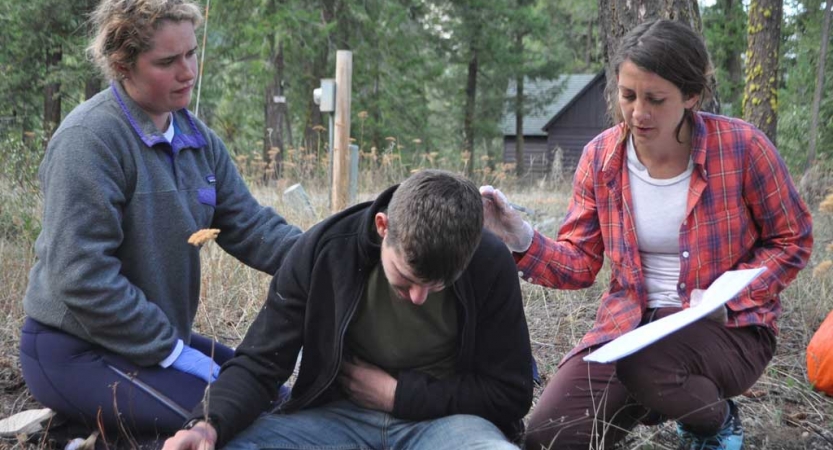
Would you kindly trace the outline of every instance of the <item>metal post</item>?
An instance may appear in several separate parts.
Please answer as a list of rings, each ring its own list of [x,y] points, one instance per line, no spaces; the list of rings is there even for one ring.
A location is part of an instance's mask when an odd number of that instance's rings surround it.
[[[350,150],[350,172],[349,195],[349,203],[353,204],[356,202],[358,186],[359,160],[359,149],[358,145],[352,144],[349,146]]]

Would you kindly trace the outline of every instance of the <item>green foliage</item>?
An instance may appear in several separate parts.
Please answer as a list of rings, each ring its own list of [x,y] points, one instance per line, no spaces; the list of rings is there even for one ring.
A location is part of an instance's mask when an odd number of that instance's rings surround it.
[[[31,203],[35,200],[39,200],[39,196],[21,195],[17,190],[2,194],[3,200],[2,205],[0,205],[0,237],[16,242],[25,243],[27,248],[32,248],[41,230],[40,212],[37,207],[37,202]]]
[[[779,94],[778,147],[794,175],[802,174],[807,156],[813,98],[817,76],[821,38],[821,28],[823,21],[823,4],[820,0],[794,1],[789,8],[794,14],[786,16],[782,34],[782,67],[784,71],[783,81]],[[826,173],[833,169],[833,97],[830,93],[833,86],[833,45],[828,45],[825,81],[820,109],[819,132],[817,143],[817,162]]]
[[[0,235],[15,240],[21,240],[32,244],[40,231],[40,214],[36,208],[40,198],[37,174],[39,165],[43,155],[41,142],[44,136],[41,134],[27,133],[25,142],[18,137],[8,137],[0,141]]]
[[[432,114],[427,80],[436,79],[443,76],[444,66],[435,47],[424,45],[433,38],[422,25],[425,19],[426,7],[415,2],[397,3],[376,1],[364,3],[362,7],[353,10],[356,34],[349,42],[354,54],[353,89],[353,134],[361,151],[370,151],[375,147],[380,152],[389,145],[386,137],[393,137],[402,143],[409,143],[418,139],[422,149],[443,146],[443,136],[428,126],[426,119]]]
[[[601,67],[595,2],[556,0],[361,0],[226,0],[211,3],[207,26],[197,32],[201,48],[203,32],[207,30],[198,115],[217,131],[234,155],[247,157],[247,164],[267,164],[255,157],[263,151],[266,87],[276,76],[273,61],[279,48],[284,50],[283,88],[291,130],[283,158],[293,151],[288,174],[305,174],[296,159],[302,158],[305,164],[323,165],[326,146],[327,120],[311,102],[312,92],[323,78],[334,78],[336,50],[347,49],[353,52],[352,134],[363,153],[384,155],[394,138],[405,172],[427,157],[483,166],[498,172],[503,150],[499,123],[507,107],[506,90],[508,83],[520,76],[535,78],[555,78],[565,71],[595,71]],[[86,14],[97,0],[14,0],[0,4],[0,65],[5,75],[0,81],[0,95],[7,99],[0,107],[0,117],[17,116],[14,132],[42,130],[43,83],[60,80],[64,115],[83,100],[83,82],[93,71],[83,55],[87,40]],[[463,116],[467,68],[472,50],[478,53],[479,64],[473,130],[475,137],[474,162],[459,155],[463,145]],[[44,49],[60,45],[64,54],[58,70],[46,72]],[[532,110],[547,98],[526,98],[525,109]],[[523,50],[517,52],[516,37],[523,36]],[[274,165],[263,169],[274,173]]]
[[[736,117],[742,116],[741,100],[744,84],[740,57],[746,52],[747,42],[747,28],[748,16],[739,0],[722,0],[702,9],[703,32],[712,60],[718,85],[718,94],[726,114]]]
[[[44,137],[42,133],[25,133],[25,141],[18,136],[8,136],[0,142],[0,177],[8,181],[17,189],[27,192],[38,192],[38,168],[43,156],[42,144]]]
[[[352,134],[363,153],[384,153],[389,145],[387,138],[393,138],[401,145],[406,169],[412,162],[434,152],[449,159],[461,150],[467,64],[471,50],[477,47],[480,58],[474,130],[478,155],[486,155],[490,162],[502,158],[501,134],[498,125],[504,111],[506,84],[520,73],[534,77],[557,78],[567,46],[563,37],[570,33],[562,27],[551,27],[553,17],[561,12],[546,1],[525,0],[516,8],[516,0],[486,1],[382,1],[335,0],[311,2],[292,0],[227,1],[212,4],[200,112],[201,117],[217,130],[234,154],[254,155],[262,146],[264,88],[273,73],[267,61],[279,42],[284,47],[284,90],[292,126],[292,149],[320,152],[317,132],[308,132],[316,123],[327,127],[327,117],[317,123],[310,95],[321,79],[334,77],[335,50],[348,49],[353,52],[352,107]],[[512,36],[517,32],[525,33],[525,52],[521,55],[514,53]],[[591,1],[582,1],[583,7],[572,7],[576,16],[596,10]]]
[[[549,52],[563,67],[562,73],[594,73],[604,69],[603,50],[599,28],[598,2],[562,0],[558,1],[539,1],[534,13],[543,21],[544,31],[542,37],[540,52]],[[555,74],[549,73],[549,79],[555,79]]]
[[[807,157],[811,111],[818,67],[823,17],[823,2],[819,0],[793,0],[785,3],[785,12],[782,32],[780,65],[782,82],[778,94],[778,148],[794,176],[799,177],[803,172]],[[739,2],[722,0],[702,9],[704,33],[715,67],[720,98],[723,103],[730,103],[732,107],[727,113],[734,116],[741,116],[739,94],[743,92],[743,78],[734,84],[728,75],[728,69],[725,63],[733,52],[744,53],[746,44],[746,13]],[[825,78],[826,84],[820,110],[819,133],[817,147],[817,162],[825,173],[833,170],[833,100],[829,94],[833,78],[833,61],[828,53]],[[828,52],[833,54],[832,46],[828,46]],[[732,5],[731,10],[727,10],[728,3]]]
[[[21,131],[34,131],[42,128],[43,87],[48,83],[61,82],[62,97],[70,101],[64,102],[70,106],[78,103],[83,98],[83,81],[93,70],[84,57],[84,48],[86,44],[85,27],[86,13],[91,9],[90,0],[14,0],[0,3],[0,71],[3,75],[0,79],[0,98],[5,99],[0,105],[0,116],[18,116]],[[58,70],[47,71],[45,60],[47,51],[60,47],[64,57]],[[64,115],[70,108],[64,108]]]

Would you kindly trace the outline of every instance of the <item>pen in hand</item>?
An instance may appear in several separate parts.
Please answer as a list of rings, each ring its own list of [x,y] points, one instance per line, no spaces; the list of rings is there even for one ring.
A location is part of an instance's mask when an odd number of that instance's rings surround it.
[[[535,214],[534,210],[511,202],[507,202],[508,205],[512,208],[520,212],[522,212],[529,215],[533,215]]]

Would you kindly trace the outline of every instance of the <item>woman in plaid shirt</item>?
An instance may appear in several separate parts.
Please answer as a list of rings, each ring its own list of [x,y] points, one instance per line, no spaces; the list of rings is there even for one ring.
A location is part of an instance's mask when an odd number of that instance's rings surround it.
[[[730,399],[754,385],[773,356],[778,329],[775,321],[782,311],[779,294],[808,262],[813,242],[811,215],[798,194],[785,165],[773,145],[762,132],[744,121],[698,111],[712,67],[703,40],[682,22],[659,20],[640,24],[626,36],[612,62],[616,70],[620,124],[600,134],[586,146],[575,174],[572,197],[565,220],[556,238],[543,237],[515,212],[501,193],[490,186],[481,187],[488,227],[504,239],[526,281],[558,289],[580,289],[592,285],[606,256],[611,269],[609,290],[603,295],[594,326],[564,359],[543,393],[531,417],[525,447],[567,449],[610,448],[638,423],[653,424],[669,419],[676,420],[682,448],[740,449],[744,438],[737,407]],[[614,364],[586,363],[581,358],[600,346],[641,325],[689,307],[714,280],[728,270],[762,267],[767,270],[715,314],[695,323]]]

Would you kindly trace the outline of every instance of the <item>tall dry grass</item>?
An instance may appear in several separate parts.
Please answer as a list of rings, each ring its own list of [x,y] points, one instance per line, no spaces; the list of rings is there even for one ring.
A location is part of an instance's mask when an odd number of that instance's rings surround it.
[[[783,295],[784,310],[777,354],[764,375],[748,395],[738,400],[747,436],[747,449],[833,449],[833,399],[814,392],[806,379],[804,351],[811,336],[828,312],[833,310],[833,272],[826,261],[833,260],[833,248],[827,248],[833,239],[833,212],[816,212],[815,217],[816,243],[811,263]],[[34,261],[32,231],[38,228],[36,222],[23,226],[22,217],[30,222],[40,214],[37,196],[14,198],[7,180],[0,180],[0,313],[0,418],[37,405],[29,396],[21,379],[18,364],[18,337],[23,318],[21,301],[26,287],[28,271]],[[200,308],[195,326],[197,331],[231,345],[239,343],[265,298],[270,277],[246,267],[226,254],[215,244],[206,244],[201,251],[203,270]],[[545,381],[552,376],[560,359],[590,327],[608,277],[607,269],[603,269],[594,287],[579,291],[556,291],[521,282],[533,350]],[[263,204],[273,207],[290,221],[305,229],[328,214],[328,190],[325,181],[326,154],[301,150],[286,154],[281,170],[284,178],[276,183],[263,175],[275,170],[275,164],[238,159],[242,172],[249,181],[254,194]],[[509,174],[512,167],[497,165],[497,169],[475,171],[476,182],[494,184],[505,190],[511,200],[532,210],[530,221],[541,225],[544,234],[553,234],[565,211],[569,197],[569,186],[543,181],[521,188]],[[453,161],[428,154],[422,156],[414,163],[403,163],[393,139],[388,150],[363,153],[358,200],[367,200],[386,187],[405,178],[414,167],[441,167],[462,172],[469,162],[463,158]],[[671,423],[658,427],[639,427],[622,448],[674,449],[677,441]],[[292,210],[282,199],[283,188],[302,181],[316,212],[315,218]],[[0,448],[21,448],[27,445],[0,441]],[[43,448],[37,445],[28,444],[29,448]]]

